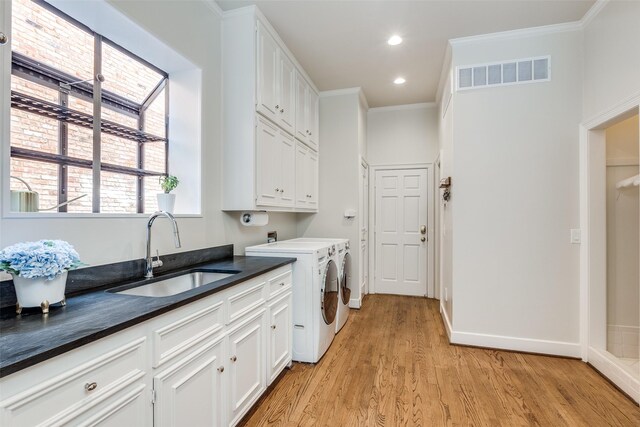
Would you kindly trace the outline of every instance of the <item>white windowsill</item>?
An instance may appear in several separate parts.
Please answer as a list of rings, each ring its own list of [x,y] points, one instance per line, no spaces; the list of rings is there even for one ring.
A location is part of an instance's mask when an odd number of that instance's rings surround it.
[[[123,219],[140,218],[148,219],[152,213],[145,214],[105,213],[7,213],[2,216],[3,219],[106,219],[119,218]],[[203,218],[203,214],[174,214],[174,218]]]

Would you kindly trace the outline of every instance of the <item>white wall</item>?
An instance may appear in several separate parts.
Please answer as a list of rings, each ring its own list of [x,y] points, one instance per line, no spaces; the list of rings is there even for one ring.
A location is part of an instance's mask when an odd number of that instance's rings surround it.
[[[551,55],[552,77],[551,82],[509,86],[457,92],[454,96],[453,125],[453,199],[456,205],[452,220],[455,230],[452,255],[454,310],[453,329],[459,336],[472,341],[480,337],[483,344],[573,355],[578,355],[579,325],[579,246],[569,244],[570,229],[579,227],[578,131],[582,101],[582,37],[580,30],[527,37],[485,39],[453,45],[453,66],[465,65],[547,55]]]
[[[367,116],[367,150],[368,160],[371,165],[392,165],[399,164],[432,163],[438,155],[438,110],[436,104],[413,104],[400,106],[373,108],[369,110]]]
[[[359,90],[325,92],[320,94],[320,134],[321,142],[319,150],[319,198],[320,208],[318,214],[299,214],[298,234],[305,237],[347,238],[352,242],[353,252],[358,251],[359,233],[359,179],[361,142],[359,120],[360,109]],[[359,256],[352,256],[353,263],[352,270],[356,275],[354,283],[361,284]],[[358,210],[356,218],[350,219],[344,218],[344,212],[346,208]],[[360,299],[359,290],[352,289],[352,299]]]
[[[280,239],[297,237],[296,214],[270,214],[270,224],[265,227],[240,227],[236,214],[223,213],[220,209],[221,193],[221,47],[221,16],[204,2],[196,1],[183,2],[178,0],[154,2],[151,11],[149,2],[142,0],[112,0],[112,5],[163,42],[202,69],[203,92],[201,101],[202,121],[202,217],[184,217],[178,219],[183,245],[182,249],[174,249],[167,221],[157,221],[154,227],[153,246],[158,248],[161,254],[232,243],[236,243],[236,253],[243,253],[244,246],[266,241],[266,231],[277,230]],[[61,217],[48,219],[24,219],[0,218],[0,248],[19,241],[47,238],[66,239],[76,247],[84,261],[94,265],[144,257],[145,228],[146,218],[135,217],[123,218],[111,218],[99,217],[79,219]],[[9,106],[8,89],[4,87],[0,93],[3,118],[8,119]],[[2,55],[3,61],[0,71],[0,81],[8,83],[9,55]],[[6,129],[3,129],[2,144],[9,144]],[[2,191],[9,186],[2,182]],[[175,22],[185,23],[176,28]]]
[[[583,85],[584,91],[583,118],[587,120],[640,92],[640,24],[640,1],[609,1],[599,13],[589,22],[584,31],[584,80]]]

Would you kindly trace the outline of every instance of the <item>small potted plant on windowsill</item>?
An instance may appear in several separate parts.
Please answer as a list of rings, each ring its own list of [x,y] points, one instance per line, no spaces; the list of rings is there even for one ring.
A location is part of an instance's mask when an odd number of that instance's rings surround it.
[[[170,213],[173,213],[175,202],[175,194],[169,193],[178,186],[179,182],[177,177],[172,175],[168,175],[160,177],[159,181],[164,193],[157,193],[158,206],[158,210],[163,211]]]
[[[21,313],[23,307],[41,307],[43,314],[48,314],[50,305],[59,302],[65,305],[65,290],[68,270],[74,269],[82,265],[78,254],[69,243],[59,240],[41,240],[36,242],[18,243],[0,250],[0,270],[6,271],[12,276],[17,298],[17,314]]]

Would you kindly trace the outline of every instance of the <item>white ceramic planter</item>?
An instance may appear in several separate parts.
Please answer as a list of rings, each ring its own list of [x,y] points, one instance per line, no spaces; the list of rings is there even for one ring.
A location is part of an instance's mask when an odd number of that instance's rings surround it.
[[[65,291],[68,272],[66,271],[51,280],[47,280],[44,278],[25,278],[14,275],[12,275],[18,303],[18,314],[22,308],[27,307],[41,307],[44,314],[48,313],[49,305],[60,302],[65,302]]]
[[[169,193],[158,193],[157,196],[158,206],[158,210],[174,214],[173,213],[175,202],[175,198],[176,198],[175,194]]]

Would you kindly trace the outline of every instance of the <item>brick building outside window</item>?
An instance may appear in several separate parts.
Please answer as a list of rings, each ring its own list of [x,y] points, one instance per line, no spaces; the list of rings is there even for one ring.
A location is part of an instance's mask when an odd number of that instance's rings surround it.
[[[47,208],[82,195],[86,196],[66,206],[58,208],[58,212],[89,213],[143,213],[156,211],[156,193],[161,192],[157,179],[168,172],[168,102],[169,82],[167,73],[141,59],[39,0],[12,0],[12,55],[10,144],[11,148],[10,175],[26,181],[40,196],[40,208]],[[24,184],[17,179],[11,179],[11,190],[25,189]],[[100,117],[100,131],[94,134],[93,124],[95,116]],[[97,176],[100,185],[93,185]]]

